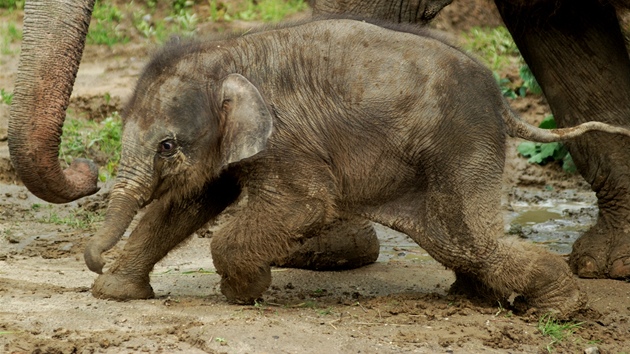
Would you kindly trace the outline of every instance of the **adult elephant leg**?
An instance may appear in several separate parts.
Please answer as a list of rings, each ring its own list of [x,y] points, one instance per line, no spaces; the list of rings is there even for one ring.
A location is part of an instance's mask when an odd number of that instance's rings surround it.
[[[557,121],[560,126],[572,126],[587,121],[596,120],[624,126],[630,125],[630,63],[614,7],[597,0],[573,1],[537,1],[532,6],[506,0],[496,0],[497,7],[522,54],[541,86]],[[578,170],[596,193],[598,198],[599,214],[597,223],[574,244],[570,259],[571,269],[581,277],[592,278],[630,278],[630,140],[624,137],[593,133],[567,144]]]
[[[273,264],[278,266],[316,270],[337,270],[358,268],[375,262],[379,254],[380,247],[376,232],[369,221],[361,218],[352,218],[348,219],[339,219],[323,229],[316,235],[307,239],[298,249],[289,256]]]

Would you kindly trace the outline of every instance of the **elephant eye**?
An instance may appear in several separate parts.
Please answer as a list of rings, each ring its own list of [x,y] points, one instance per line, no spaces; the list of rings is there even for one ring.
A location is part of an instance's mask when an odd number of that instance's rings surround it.
[[[161,142],[160,141],[159,149],[158,151],[160,155],[167,157],[174,155],[177,150],[177,142],[172,139],[168,139]]]

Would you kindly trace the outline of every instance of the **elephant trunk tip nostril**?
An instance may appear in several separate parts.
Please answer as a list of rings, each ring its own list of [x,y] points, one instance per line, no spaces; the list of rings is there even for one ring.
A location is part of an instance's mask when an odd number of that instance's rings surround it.
[[[64,172],[67,178],[74,181],[78,189],[82,191],[86,195],[90,195],[95,193],[100,189],[97,187],[98,177],[98,166],[93,161],[86,159],[80,158],[74,160],[68,168]]]
[[[103,274],[103,268],[105,263],[100,251],[95,250],[95,247],[88,245],[85,250],[84,255],[84,259],[86,264],[90,270],[98,274]]]

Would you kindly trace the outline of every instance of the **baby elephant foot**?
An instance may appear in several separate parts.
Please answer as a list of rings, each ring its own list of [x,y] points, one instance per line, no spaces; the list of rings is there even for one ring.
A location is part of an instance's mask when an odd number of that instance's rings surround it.
[[[479,298],[490,301],[494,306],[497,299],[502,300],[506,299],[511,294],[502,294],[486,285],[477,277],[472,274],[464,272],[455,271],[456,279],[454,283],[449,287],[448,293],[452,295],[462,295],[472,299],[475,298]]]
[[[580,291],[575,277],[571,272],[569,268],[562,258],[552,255],[539,257],[537,264],[538,271],[534,272],[533,277],[528,288],[531,289],[524,294],[529,305],[540,312],[551,312],[558,318],[568,318],[574,313],[584,308],[587,301],[586,295]]]
[[[246,275],[242,273],[232,273],[232,276],[222,276],[221,283],[221,292],[226,297],[229,302],[238,304],[249,305],[254,304],[256,300],[260,298],[262,294],[271,284],[271,270],[269,266],[261,267],[252,274]]]
[[[124,300],[143,299],[154,298],[154,293],[148,278],[140,280],[136,277],[132,277],[109,273],[104,273],[106,274],[99,275],[92,286],[92,293],[94,297],[104,299]]]

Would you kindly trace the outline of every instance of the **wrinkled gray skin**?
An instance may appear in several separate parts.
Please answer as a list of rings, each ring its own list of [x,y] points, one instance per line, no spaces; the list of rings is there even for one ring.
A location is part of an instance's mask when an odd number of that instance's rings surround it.
[[[573,126],[587,121],[596,120],[618,125],[630,125],[630,61],[617,14],[630,9],[630,0],[587,0],[583,1],[563,0],[495,0],[496,5],[518,48],[540,84],[559,126]],[[630,166],[630,141],[626,138],[609,136],[602,134],[589,134],[567,144],[579,172],[597,193],[599,212],[598,222],[575,242],[569,262],[573,271],[582,278],[630,279]],[[427,20],[417,15],[430,6],[440,7],[443,2],[395,0],[370,1],[354,0],[310,0],[316,14],[343,14],[406,23],[425,24]]]
[[[173,44],[158,54],[146,68],[124,113],[123,148],[119,174],[112,190],[105,223],[86,248],[85,257],[89,269],[101,274],[104,264],[102,254],[119,240],[140,208],[148,209],[131,235],[119,259],[95,281],[92,292],[99,298],[132,299],[153,297],[148,275],[155,263],[199,227],[236,202],[242,190],[247,189],[247,200],[212,238],[212,256],[221,281],[221,291],[231,302],[253,303],[271,283],[270,265],[290,255],[303,241],[339,219],[358,216],[378,222],[408,234],[434,258],[499,298],[521,293],[533,307],[567,314],[584,303],[568,265],[558,256],[517,241],[498,240],[504,229],[500,212],[500,183],[504,161],[505,133],[539,141],[565,140],[589,130],[608,128],[597,123],[573,129],[549,131],[528,126],[513,115],[489,71],[462,52],[430,36],[398,32],[357,21],[331,19],[213,42]]]

